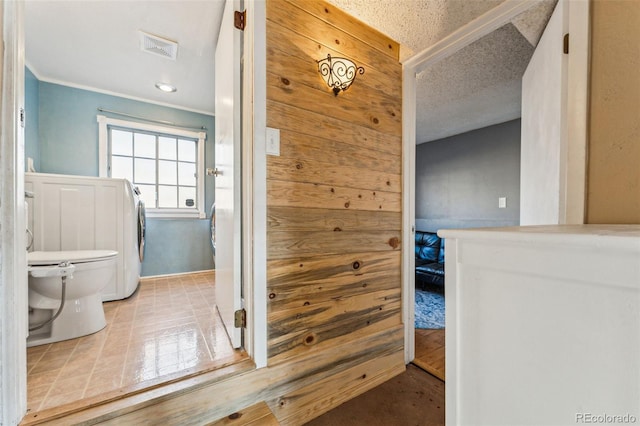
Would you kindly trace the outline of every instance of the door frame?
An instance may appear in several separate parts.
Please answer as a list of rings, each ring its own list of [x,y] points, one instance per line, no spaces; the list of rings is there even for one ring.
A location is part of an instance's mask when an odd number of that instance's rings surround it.
[[[267,363],[267,238],[266,131],[266,5],[265,0],[245,1],[246,17],[244,35],[243,112],[242,134],[243,152],[243,241],[242,257],[243,265],[243,290],[248,326],[245,332],[245,349],[252,358],[257,368],[265,367]]]
[[[0,168],[2,179],[0,183],[0,273],[0,363],[0,424],[18,424],[26,412],[27,402],[26,375],[27,301],[26,221],[25,214],[24,179],[24,129],[21,125],[20,111],[24,111],[24,55],[23,2],[3,1],[0,5],[1,28],[4,47],[3,56],[0,62],[2,69],[1,105]]]
[[[243,35],[242,108],[242,151],[241,155],[242,191],[242,290],[247,326],[244,332],[244,348],[253,360],[256,368],[267,367],[267,238],[266,129],[266,0],[243,1],[243,7],[246,13]]]
[[[246,13],[246,26],[243,32],[242,115],[242,151],[241,155],[242,191],[242,284],[243,304],[247,315],[243,346],[258,368],[267,367],[267,228],[266,141],[266,0],[244,1],[243,7]]]
[[[416,76],[429,66],[435,64],[508,23],[518,15],[537,4],[529,0],[505,0],[503,3],[468,23],[428,48],[402,61],[403,70],[403,245],[402,314],[405,332],[405,363],[411,362],[415,356],[414,320],[415,316],[415,257],[414,253],[415,211],[416,95]],[[588,1],[558,0],[569,3],[569,32],[571,36],[571,53],[568,58],[567,109],[567,120],[568,134],[566,144],[566,163],[560,166],[564,189],[563,200],[564,224],[583,224],[585,218],[588,99],[590,36],[590,5]]]

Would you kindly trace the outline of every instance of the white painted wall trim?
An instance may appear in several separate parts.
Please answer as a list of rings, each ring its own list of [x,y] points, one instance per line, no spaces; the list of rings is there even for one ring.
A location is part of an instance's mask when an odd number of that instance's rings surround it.
[[[248,324],[245,348],[254,361],[257,368],[265,367],[267,363],[267,225],[266,144],[266,4],[264,0],[245,2],[247,14],[245,33],[244,54],[244,92],[246,97],[244,103],[244,148],[243,168],[246,172],[244,189],[245,193],[244,206],[247,213],[245,224],[245,237],[243,255]]]
[[[426,67],[442,60],[511,21],[515,17],[539,3],[537,1],[527,0],[505,0],[504,2],[461,27],[452,33],[431,46],[416,54],[404,60],[403,64],[408,67],[412,67],[416,73],[422,72]]]
[[[414,331],[415,315],[415,257],[414,250],[415,240],[414,236],[415,230],[415,169],[416,147],[416,78],[415,67],[403,65],[403,86],[402,90],[403,96],[402,100],[403,106],[403,183],[402,247],[402,284],[403,282],[402,316],[405,327],[405,363],[410,363],[415,357],[415,335]]]
[[[586,219],[586,178],[588,142],[588,116],[589,94],[590,58],[590,25],[591,1],[569,1],[569,26],[570,42],[568,64],[567,101],[567,133],[566,164],[561,164],[564,181],[564,196],[565,204],[564,215],[561,219],[561,223],[572,224],[584,224]]]
[[[0,5],[2,20],[3,45],[1,105],[0,114],[0,171],[2,175],[0,182],[0,424],[5,425],[19,424],[26,411],[27,392],[26,379],[26,340],[28,331],[27,290],[26,229],[24,189],[24,130],[20,124],[20,109],[24,109],[24,59],[23,2],[3,1]]]
[[[108,124],[107,117],[101,115],[97,115],[98,129],[98,165],[99,177],[108,177]]]
[[[215,269],[208,269],[206,270],[201,270],[185,272],[166,274],[155,275],[145,276],[140,277],[140,282],[148,281],[160,278],[165,278],[185,276],[195,274],[207,273],[211,273],[215,271]]]

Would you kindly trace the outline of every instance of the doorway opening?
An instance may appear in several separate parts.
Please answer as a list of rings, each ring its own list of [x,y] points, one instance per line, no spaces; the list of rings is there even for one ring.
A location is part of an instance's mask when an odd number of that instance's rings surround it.
[[[27,363],[28,375],[27,396],[29,410],[25,424],[37,417],[40,422],[49,415],[57,416],[65,412],[143,393],[170,384],[183,387],[182,382],[197,380],[214,372],[220,377],[228,370],[236,374],[256,367],[245,350],[231,343],[218,313],[219,304],[216,293],[222,281],[215,271],[205,271],[141,279],[139,290],[126,300],[104,303],[108,326],[100,332],[82,338],[29,348]],[[137,106],[135,97],[129,95],[118,101],[130,106]],[[178,112],[175,120],[189,125],[188,120],[181,120],[187,113],[200,114],[196,111]],[[199,226],[208,249],[210,236],[207,228]],[[150,103],[150,108],[164,113],[167,106]],[[209,223],[208,219],[192,219],[192,224]],[[213,133],[207,155],[213,157]],[[107,100],[109,94],[98,93],[93,95]],[[203,174],[201,178],[211,182],[213,178]],[[233,265],[240,271],[243,263],[239,262]],[[207,22],[207,27],[215,27],[215,23]],[[218,248],[223,243],[217,238]],[[85,90],[74,86],[72,90]],[[188,91],[183,85],[180,91]],[[196,253],[184,253],[187,257]],[[186,9],[182,3],[179,8]]]
[[[445,298],[444,284],[437,288],[425,288],[420,270],[441,263],[444,272],[445,259],[421,259],[417,242],[421,233],[437,234],[441,229],[513,226],[518,226],[520,217],[520,124],[522,89],[522,77],[555,5],[551,5],[545,14],[527,14],[527,7],[518,11],[497,8],[459,30],[443,45],[430,48],[405,63],[405,75],[414,71],[413,87],[405,90],[405,97],[411,89],[416,99],[405,98],[405,103],[415,101],[417,126],[406,133],[417,144],[413,164],[408,168],[415,179],[409,183],[415,190],[412,208],[415,224],[415,258],[416,278],[412,288],[414,308],[414,363],[444,380],[445,330],[419,325],[425,305],[434,303],[427,295],[440,293],[446,304],[453,303]],[[536,21],[531,25],[522,25],[525,20]]]

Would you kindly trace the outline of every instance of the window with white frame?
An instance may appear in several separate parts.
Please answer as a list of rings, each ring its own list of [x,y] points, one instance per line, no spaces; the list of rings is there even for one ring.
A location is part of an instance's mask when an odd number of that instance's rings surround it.
[[[204,147],[205,133],[114,119],[98,115],[100,147],[100,175],[127,179],[137,186],[145,203],[149,217],[196,217],[201,218],[205,217],[204,199]]]

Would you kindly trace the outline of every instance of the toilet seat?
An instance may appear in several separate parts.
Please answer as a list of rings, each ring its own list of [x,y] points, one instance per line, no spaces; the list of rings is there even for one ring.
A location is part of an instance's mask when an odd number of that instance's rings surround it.
[[[111,259],[116,257],[118,253],[117,251],[109,250],[78,250],[74,251],[39,251],[29,252],[27,256],[28,265],[31,266],[56,265],[62,262],[68,262],[75,264],[93,262]]]
[[[29,327],[35,326],[27,339],[27,346],[34,346],[67,340],[94,333],[107,326],[100,292],[108,285],[115,284],[118,252],[111,250],[79,250],[77,251],[39,251],[28,253],[29,319]],[[52,318],[52,322],[45,322]]]

